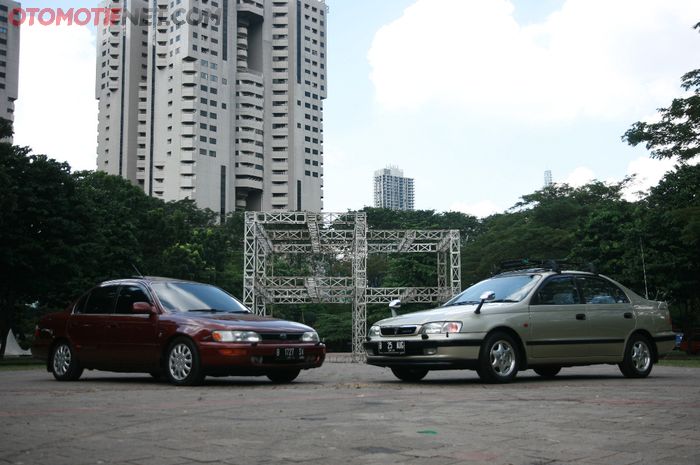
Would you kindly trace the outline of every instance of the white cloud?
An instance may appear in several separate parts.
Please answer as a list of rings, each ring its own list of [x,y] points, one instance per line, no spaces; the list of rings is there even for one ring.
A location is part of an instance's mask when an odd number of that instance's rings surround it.
[[[659,182],[668,171],[673,171],[676,163],[675,159],[665,159],[659,160],[646,157],[641,157],[632,161],[628,164],[627,175],[635,175],[634,181],[626,188],[624,196],[628,200],[633,201],[639,198],[638,192],[645,192],[650,188],[657,185]]]
[[[591,182],[596,179],[596,175],[590,168],[586,167],[577,167],[566,177],[565,183],[573,187],[580,187]]]
[[[489,216],[496,213],[505,211],[494,203],[488,200],[484,200],[476,203],[470,204],[463,202],[456,202],[450,205],[449,211],[456,211],[482,218]]]
[[[427,104],[455,106],[468,113],[529,121],[569,120],[579,116],[608,119],[647,112],[679,93],[679,75],[695,66],[700,59],[700,48],[690,45],[699,39],[692,26],[700,16],[700,3],[696,0],[567,0],[559,11],[552,14],[542,23],[521,27],[513,17],[514,7],[509,0],[417,0],[399,19],[381,28],[376,34],[368,56],[377,100],[382,106],[394,110],[416,110]]]
[[[19,98],[16,103],[15,124],[15,144],[31,146],[35,153],[42,153],[61,161],[67,161],[74,169],[94,169],[96,161],[97,125],[97,104],[94,96],[95,76],[95,38],[92,31],[86,27],[70,26],[35,26],[22,27],[20,46]]]

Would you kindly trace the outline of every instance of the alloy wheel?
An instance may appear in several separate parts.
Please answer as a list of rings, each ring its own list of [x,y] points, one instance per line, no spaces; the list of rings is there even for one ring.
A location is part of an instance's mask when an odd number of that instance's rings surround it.
[[[193,365],[193,354],[189,347],[183,343],[179,343],[171,348],[168,362],[168,366],[170,374],[175,381],[184,381],[191,373]]]
[[[490,353],[490,360],[493,371],[500,376],[505,377],[509,376],[512,373],[516,366],[516,361],[515,352],[512,346],[506,340],[501,340],[492,345]]]

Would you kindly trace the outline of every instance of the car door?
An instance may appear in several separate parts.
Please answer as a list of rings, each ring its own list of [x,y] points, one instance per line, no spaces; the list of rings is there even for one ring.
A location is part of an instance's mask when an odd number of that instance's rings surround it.
[[[586,306],[586,312],[590,334],[592,355],[599,356],[612,356],[617,355],[622,356],[626,339],[636,326],[636,317],[631,304],[625,293],[613,283],[601,277],[593,276],[585,276],[576,278]]]
[[[114,313],[112,314],[106,327],[103,343],[111,358],[110,363],[115,369],[132,369],[136,370],[157,368],[159,353],[157,337],[157,328],[158,320],[156,315],[132,314],[132,305],[136,302],[145,302],[153,304],[153,300],[146,289],[140,285],[135,284],[125,284],[120,287]]]
[[[529,309],[530,317],[530,337],[527,343],[529,354],[534,358],[568,359],[575,360],[590,356],[590,346],[587,340],[588,327],[586,319],[586,306],[581,300],[577,286],[572,275],[557,275],[549,278],[543,282],[531,300]]]
[[[118,286],[114,285],[93,288],[86,297],[79,302],[69,320],[67,328],[68,336],[75,348],[78,358],[83,366],[90,368],[98,368],[105,359],[103,340],[106,325],[113,312],[118,292]]]

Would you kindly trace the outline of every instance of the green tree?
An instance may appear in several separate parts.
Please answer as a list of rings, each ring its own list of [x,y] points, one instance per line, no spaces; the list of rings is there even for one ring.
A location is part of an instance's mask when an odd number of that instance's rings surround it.
[[[0,205],[0,358],[4,355],[8,331],[15,326],[20,312],[30,304],[35,302],[50,304],[62,303],[65,292],[64,279],[69,279],[79,271],[74,248],[82,236],[81,228],[75,222],[76,189],[68,164],[56,162],[43,155],[32,154],[29,148],[14,146],[7,142],[0,142],[0,177],[3,187]],[[10,137],[10,126],[3,122],[1,138]]]
[[[700,154],[700,69],[694,69],[681,77],[681,87],[692,95],[674,99],[669,107],[658,109],[660,121],[655,123],[637,122],[622,136],[623,140],[633,146],[643,143],[650,152],[652,158],[671,158],[676,157],[682,161],[689,160]],[[700,32],[700,22],[693,27]]]
[[[642,234],[647,247],[645,247],[650,296],[669,300],[680,314],[680,319],[689,333],[700,319],[700,293],[698,289],[700,276],[700,165],[679,165],[675,171],[667,173],[657,186],[652,188],[650,194],[642,203],[645,213]]]

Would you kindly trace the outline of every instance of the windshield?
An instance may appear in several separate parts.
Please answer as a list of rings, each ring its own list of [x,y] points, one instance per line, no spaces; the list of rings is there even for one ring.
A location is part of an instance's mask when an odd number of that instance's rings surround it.
[[[183,282],[154,282],[151,285],[165,309],[172,312],[214,312],[237,313],[251,313],[246,307],[226,292],[214,286],[203,284]]]
[[[468,288],[446,303],[445,306],[472,304],[479,304],[481,295],[485,292],[490,291],[495,292],[495,302],[519,302],[526,296],[536,283],[540,280],[541,276],[537,274],[529,275],[516,275],[491,278],[480,282]]]

